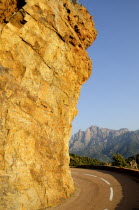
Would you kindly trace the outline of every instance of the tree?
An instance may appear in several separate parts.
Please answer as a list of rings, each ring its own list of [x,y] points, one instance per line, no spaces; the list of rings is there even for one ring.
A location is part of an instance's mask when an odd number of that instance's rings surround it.
[[[113,156],[113,160],[112,165],[115,166],[123,167],[127,166],[126,160],[125,159],[122,155],[118,154],[114,154]]]

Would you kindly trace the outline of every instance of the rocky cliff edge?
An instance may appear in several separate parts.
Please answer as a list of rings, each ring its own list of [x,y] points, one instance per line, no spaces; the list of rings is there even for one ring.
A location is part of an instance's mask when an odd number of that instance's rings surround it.
[[[72,119],[77,115],[76,106],[80,91],[81,85],[90,77],[92,65],[87,53],[86,48],[92,44],[96,37],[96,32],[92,18],[84,7],[67,0],[30,0],[26,2],[22,0],[2,0],[0,3],[0,209],[8,209],[12,210],[21,209],[40,209],[57,204],[62,199],[69,197],[74,191],[74,186],[69,169],[68,140],[70,135]]]

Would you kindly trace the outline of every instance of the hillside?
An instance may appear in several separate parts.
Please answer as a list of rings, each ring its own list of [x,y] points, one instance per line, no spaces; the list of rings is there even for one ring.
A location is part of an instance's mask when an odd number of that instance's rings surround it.
[[[95,166],[99,165],[103,165],[105,164],[97,160],[92,158],[79,156],[75,154],[70,153],[70,166],[74,166],[85,165],[91,165]]]
[[[76,134],[71,137],[70,144],[70,152],[78,155],[85,156],[86,156],[97,159],[101,161],[111,161],[112,156],[114,153],[118,153],[122,155],[126,158],[133,156],[139,153],[139,130],[135,131],[130,131],[127,129],[114,130],[103,128],[101,128],[96,126],[92,126],[85,131],[83,131],[79,130]]]

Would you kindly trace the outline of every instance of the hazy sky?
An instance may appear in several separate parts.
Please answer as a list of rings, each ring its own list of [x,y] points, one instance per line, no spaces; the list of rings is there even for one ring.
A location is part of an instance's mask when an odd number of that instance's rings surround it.
[[[77,106],[79,111],[78,115],[73,122],[73,133],[77,132],[80,129],[84,130],[91,125],[96,125],[102,127],[114,129],[127,128],[131,130],[135,130],[139,129],[139,0],[79,0],[79,3],[85,6],[93,17],[98,31],[98,36],[96,40],[88,50],[89,55],[93,62],[93,73],[91,77],[84,86],[83,85],[79,102]]]

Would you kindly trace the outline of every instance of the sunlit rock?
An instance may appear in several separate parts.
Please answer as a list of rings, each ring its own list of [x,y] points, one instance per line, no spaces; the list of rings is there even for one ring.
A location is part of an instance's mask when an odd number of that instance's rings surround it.
[[[40,209],[57,204],[63,199],[69,197],[74,191],[74,187],[69,168],[68,140],[71,132],[71,124],[73,119],[77,113],[76,105],[79,97],[81,85],[88,79],[91,73],[92,64],[85,49],[96,39],[96,32],[92,18],[88,13],[84,7],[67,0],[30,0],[26,3],[23,1],[10,0],[0,1],[0,88],[0,209],[8,209],[12,210],[27,209]]]

